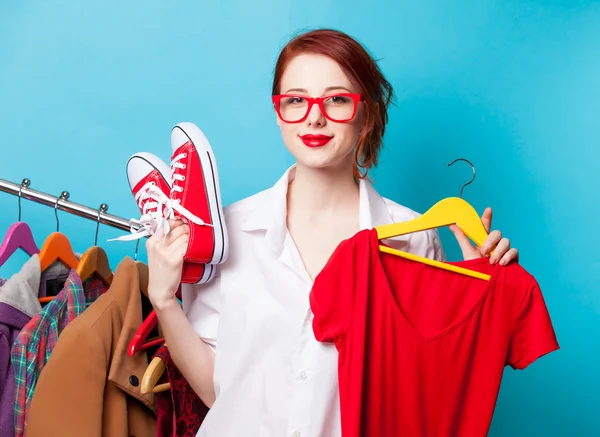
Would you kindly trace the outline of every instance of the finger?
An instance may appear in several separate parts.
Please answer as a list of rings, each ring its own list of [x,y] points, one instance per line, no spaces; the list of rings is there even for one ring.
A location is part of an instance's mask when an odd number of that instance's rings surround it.
[[[504,266],[512,262],[518,261],[518,257],[519,255],[517,249],[513,248],[510,248],[504,255],[500,260],[500,264]]]
[[[147,251],[151,251],[158,244],[162,241],[162,237],[155,233],[156,234],[151,235],[146,241],[146,247]]]
[[[190,229],[186,226],[177,226],[176,228],[172,228],[166,236],[164,241],[166,245],[170,245],[171,244],[178,238],[182,235],[188,235]]]
[[[491,264],[495,264],[497,262],[509,251],[510,247],[510,241],[506,238],[502,238],[498,243],[494,251],[490,258],[490,262]]]
[[[159,242],[163,241],[165,234],[162,226],[158,226],[155,232],[151,237],[152,238],[153,238],[158,242]]]
[[[464,259],[467,260],[473,259],[479,257],[479,251],[475,248],[474,248],[469,239],[459,227],[452,224],[449,228],[453,233],[461,249]]]
[[[492,220],[492,209],[493,208],[490,207],[486,208],[482,216],[481,220],[486,231],[488,233],[490,232]]]
[[[169,219],[168,222],[171,230],[182,226],[188,226],[185,222],[181,220],[177,220]]]
[[[495,246],[499,243],[502,238],[501,232],[497,230],[493,230],[495,231],[490,232],[480,250],[483,255],[487,256]],[[496,251],[496,249],[493,250]]]
[[[170,254],[178,259],[183,258],[187,250],[189,238],[186,233],[175,240],[170,246]]]

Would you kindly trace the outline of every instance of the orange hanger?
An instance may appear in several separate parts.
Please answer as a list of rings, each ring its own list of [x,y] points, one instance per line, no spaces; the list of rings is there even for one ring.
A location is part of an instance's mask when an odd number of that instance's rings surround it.
[[[108,287],[112,283],[113,275],[106,252],[100,246],[93,246],[84,253],[80,259],[76,269],[77,273],[83,282],[94,275],[95,275]]]
[[[66,236],[59,232],[53,232],[46,239],[40,251],[39,255],[42,272],[46,270],[56,261],[60,261],[61,262],[70,269],[75,269],[80,262],[74,253],[70,242]],[[39,297],[39,300],[42,303],[50,302],[55,296]]]
[[[40,251],[39,255],[42,271],[47,270],[51,264],[58,260],[71,269],[75,269],[79,262],[73,251],[71,244],[67,237],[63,234],[59,232],[59,221],[57,212],[57,208],[60,200],[66,201],[70,194],[66,191],[62,191],[60,198],[57,198],[54,209],[56,220],[56,232],[51,233],[46,239]]]
[[[75,269],[80,262],[74,253],[70,242],[66,236],[59,232],[53,232],[46,239],[40,251],[39,255],[41,266],[41,270],[44,271],[53,263],[58,260],[71,269]]]

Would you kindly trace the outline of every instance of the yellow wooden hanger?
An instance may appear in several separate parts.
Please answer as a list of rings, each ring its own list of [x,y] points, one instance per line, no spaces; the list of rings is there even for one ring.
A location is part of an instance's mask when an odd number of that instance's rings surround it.
[[[151,392],[156,393],[169,390],[170,388],[170,383],[165,383],[157,385],[157,383],[165,371],[166,370],[164,361],[158,357],[154,357],[148,366],[142,377],[141,386],[141,393],[146,394]],[[164,345],[166,348],[166,343]]]
[[[380,240],[451,225],[456,224],[477,246],[482,246],[488,236],[479,216],[473,207],[462,199],[462,192],[465,186],[473,182],[475,175],[475,167],[464,158],[460,158],[447,165],[451,165],[458,160],[463,160],[469,163],[473,169],[473,178],[461,188],[460,198],[452,197],[441,200],[432,207],[423,215],[407,222],[389,224],[376,227],[377,236]],[[454,265],[434,260],[405,252],[382,245],[379,246],[380,251],[457,273],[489,281],[490,275]]]

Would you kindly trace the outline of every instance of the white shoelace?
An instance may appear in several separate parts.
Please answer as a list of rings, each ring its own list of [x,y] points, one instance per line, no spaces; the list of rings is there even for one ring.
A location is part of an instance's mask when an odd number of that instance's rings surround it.
[[[175,211],[193,223],[205,226],[212,226],[212,224],[206,223],[181,205],[179,199],[173,200],[168,197],[156,186],[154,182],[149,182],[143,186],[141,190],[136,194],[135,199],[142,212],[140,219],[130,219],[129,223],[131,234],[107,240],[109,241],[130,241],[154,235],[161,226],[166,237],[169,232],[170,226],[167,220],[175,218]],[[183,188],[174,185],[174,190],[181,192]],[[175,180],[185,180],[183,176],[175,174],[174,176],[180,176]],[[181,167],[177,168],[185,168],[185,164],[178,163]]]
[[[180,174],[176,173],[177,169],[185,169],[186,165],[180,162],[183,159],[187,157],[187,153],[184,152],[179,154],[172,159],[170,169],[171,169],[172,185],[172,189],[179,192],[183,192],[183,187],[177,185],[177,182],[185,180],[185,176]]]

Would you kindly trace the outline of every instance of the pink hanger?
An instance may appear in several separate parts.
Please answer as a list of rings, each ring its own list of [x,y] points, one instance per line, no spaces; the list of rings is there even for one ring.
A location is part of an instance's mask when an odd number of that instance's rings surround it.
[[[31,256],[40,252],[34,240],[31,229],[27,223],[19,221],[10,226],[0,247],[0,267],[20,248]]]

